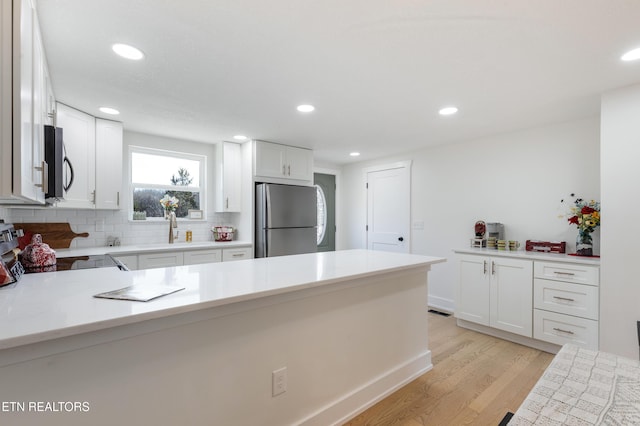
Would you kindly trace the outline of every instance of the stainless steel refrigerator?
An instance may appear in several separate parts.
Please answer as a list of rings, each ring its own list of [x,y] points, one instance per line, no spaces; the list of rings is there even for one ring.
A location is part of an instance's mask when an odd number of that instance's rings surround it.
[[[261,183],[256,186],[255,220],[256,224],[255,241],[255,258],[268,257],[317,252],[317,212],[316,187]]]

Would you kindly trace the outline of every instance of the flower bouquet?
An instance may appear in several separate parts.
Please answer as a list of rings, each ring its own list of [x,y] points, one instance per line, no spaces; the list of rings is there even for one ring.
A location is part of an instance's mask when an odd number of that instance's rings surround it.
[[[167,194],[165,194],[163,198],[159,200],[165,211],[165,219],[168,219],[170,213],[175,212],[178,206],[178,199],[175,197],[171,196],[171,197]]]
[[[583,256],[593,256],[593,243],[591,234],[600,224],[600,203],[594,200],[587,201],[581,198],[575,198],[569,209],[567,216],[569,223],[577,226],[578,230],[578,234],[576,242],[576,254]],[[570,197],[576,197],[572,193]]]

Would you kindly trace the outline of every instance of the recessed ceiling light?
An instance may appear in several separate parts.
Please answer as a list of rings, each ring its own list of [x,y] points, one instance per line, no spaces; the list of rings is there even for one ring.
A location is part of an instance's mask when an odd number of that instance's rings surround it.
[[[621,56],[621,60],[624,61],[634,61],[640,59],[640,48],[636,48],[627,52],[623,55]]]
[[[312,105],[299,105],[296,109],[300,112],[311,112],[315,110],[315,107]]]
[[[141,60],[144,56],[143,52],[136,48],[130,45],[117,43],[112,45],[112,50],[117,54],[127,59],[136,60]]]
[[[99,110],[105,114],[116,115],[120,114],[121,113],[117,110],[113,108],[107,107],[100,107]]]
[[[247,140],[247,136],[241,135],[236,135],[232,137],[235,139],[238,140]]]
[[[440,115],[450,115],[454,114],[458,112],[458,108],[453,106],[448,106],[450,107],[445,107],[440,109],[439,112]]]
[[[351,152],[349,155],[353,157],[355,157],[360,156],[360,152]]]

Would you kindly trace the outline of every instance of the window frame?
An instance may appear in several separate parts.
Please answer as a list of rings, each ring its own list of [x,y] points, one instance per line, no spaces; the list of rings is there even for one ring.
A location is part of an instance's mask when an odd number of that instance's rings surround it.
[[[195,161],[199,162],[199,186],[192,185],[180,187],[189,192],[198,192],[200,203],[199,209],[203,212],[201,221],[205,220],[206,216],[206,192],[207,180],[206,176],[207,164],[207,156],[202,154],[195,154],[187,152],[174,151],[160,148],[154,148],[142,146],[130,145],[128,148],[128,195],[129,202],[128,215],[129,220],[137,223],[165,221],[163,217],[148,217],[142,221],[133,219],[134,206],[133,197],[134,190],[137,188],[167,190],[172,191],[176,191],[176,186],[169,183],[165,185],[159,184],[153,184],[137,183],[133,182],[133,163],[132,158],[134,153],[154,155],[184,159]],[[178,221],[195,221],[187,216],[183,218],[177,218]]]

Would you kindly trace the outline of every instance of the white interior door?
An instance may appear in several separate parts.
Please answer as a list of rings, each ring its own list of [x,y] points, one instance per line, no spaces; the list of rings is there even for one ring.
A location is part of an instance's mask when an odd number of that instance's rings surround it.
[[[376,250],[410,253],[410,169],[409,164],[402,163],[386,168],[367,171],[367,249]]]

